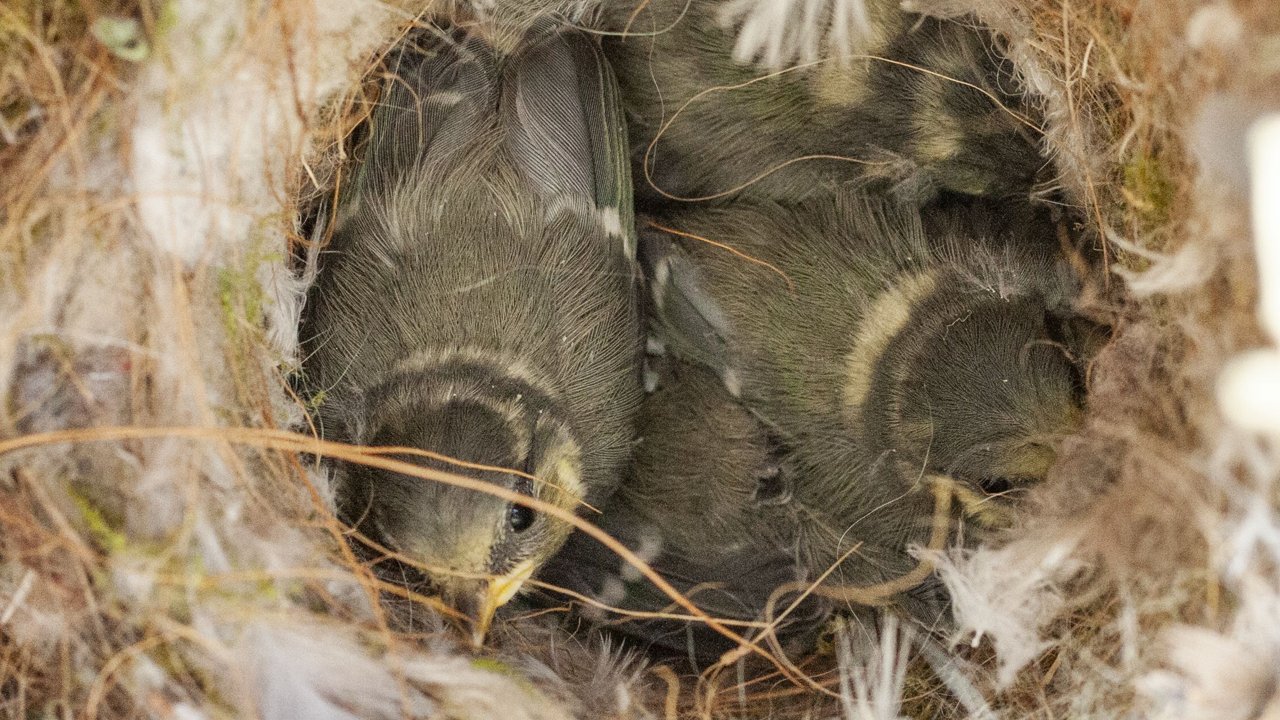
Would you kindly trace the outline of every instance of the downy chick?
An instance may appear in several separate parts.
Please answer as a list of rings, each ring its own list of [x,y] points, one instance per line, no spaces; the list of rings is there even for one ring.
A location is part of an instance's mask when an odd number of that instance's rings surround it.
[[[832,51],[830,59],[777,72],[734,59],[735,30],[720,23],[721,0],[650,0],[638,11],[631,0],[606,2],[605,26],[623,36],[606,39],[605,48],[617,71],[630,124],[633,158],[646,165],[655,191],[641,167],[636,174],[637,191],[642,199],[719,197],[736,189],[780,200],[795,200],[849,181],[892,190],[907,201],[925,204],[941,192],[1027,200],[1045,162],[1038,152],[1038,122],[1025,99],[1015,93],[1012,66],[999,55],[992,36],[975,24],[929,18],[902,11],[897,0],[867,0],[867,30],[850,53]]]
[[[638,418],[639,437],[629,475],[595,523],[629,547],[708,615],[725,620],[760,621],[773,589],[810,580],[796,552],[796,516],[786,505],[791,499],[790,472],[782,466],[787,461],[777,438],[725,389],[717,376],[697,364],[662,360],[656,391],[645,399]],[[735,645],[703,623],[628,616],[627,611],[687,613],[622,558],[581,532],[575,532],[565,547],[548,565],[544,580],[624,612],[618,614],[586,611],[653,649],[709,662]],[[809,637],[827,615],[827,607],[814,598],[788,616],[777,633],[786,641]],[[746,637],[758,635],[758,630],[736,624],[732,629]]]
[[[479,471],[415,456],[403,456],[418,465],[468,474],[570,511],[604,502],[618,482],[632,442],[632,416],[640,399],[633,226],[625,134],[611,71],[592,39],[576,31],[535,30],[514,53],[499,54],[478,34],[432,28],[411,38],[394,59],[353,186],[339,203],[336,228],[304,315],[305,387],[318,405],[318,425],[325,438],[367,445],[412,447],[496,469]],[[425,566],[431,587],[476,619],[476,633],[568,537],[570,525],[490,495],[356,465],[338,465],[335,485],[339,515],[366,536]]]
[[[811,649],[833,610],[875,627],[872,607],[832,597],[825,590],[849,585],[866,587],[903,577],[918,564],[907,552],[908,545],[928,543],[932,502],[927,493],[904,493],[889,482],[869,483],[865,491],[819,496],[779,436],[727,390],[716,375],[696,364],[671,361],[660,375],[660,388],[646,399],[639,418],[640,439],[628,479],[596,523],[649,562],[652,567],[712,618],[738,622],[729,626],[743,637],[759,637],[762,624],[777,621],[776,634],[784,651],[797,655]],[[687,655],[696,662],[712,662],[736,645],[702,622],[638,616],[630,613],[687,612],[614,553],[582,533],[575,533],[561,553],[551,561],[545,579],[622,612],[596,614],[621,632],[674,656]],[[929,627],[945,614],[945,599],[935,578],[926,578],[884,599]],[[871,505],[892,506],[893,526],[866,512]],[[811,584],[822,588],[802,598]]]
[[[787,648],[804,648],[833,610],[874,627],[872,606],[887,602],[925,628],[946,624],[948,599],[939,581],[909,553],[909,547],[976,539],[939,500],[940,485],[976,526],[1001,524],[1004,509],[994,495],[1041,478],[1052,463],[1055,439],[1072,428],[1080,412],[1081,388],[1069,354],[1073,281],[1058,266],[1044,237],[1008,237],[1008,225],[968,208],[929,217],[930,241],[918,213],[848,190],[837,197],[789,207],[762,201],[681,212],[665,226],[726,244],[760,261],[752,263],[725,249],[653,228],[641,241],[652,289],[656,330],[669,353],[694,362],[669,361],[659,390],[646,399],[639,421],[641,439],[628,481],[596,522],[635,550],[712,616],[744,621],[768,620],[797,596],[793,588],[820,581],[821,587],[790,616],[779,634]],[[671,600],[605,548],[577,533],[550,567],[547,579],[624,611],[671,611]],[[623,618],[620,629],[653,645],[709,663],[733,645],[700,622]],[[880,600],[863,589],[895,587]]]
[[[899,491],[932,474],[957,478],[964,499],[980,502],[984,492],[999,492],[1043,478],[1055,458],[1055,442],[1079,421],[1082,388],[1063,327],[1071,321],[1076,282],[1057,258],[1051,238],[1037,237],[1034,224],[1021,237],[992,234],[993,223],[976,211],[933,222],[926,237],[919,213],[881,199],[846,190],[838,195],[789,206],[764,201],[735,203],[732,207],[688,209],[652,226],[642,240],[660,334],[674,353],[715,368],[729,389],[769,424],[785,433],[815,498],[871,492],[859,478],[875,476],[889,463],[903,466]],[[877,522],[894,523],[892,507]],[[728,245],[735,252],[700,241],[697,237]],[[870,513],[878,496],[868,495]]]

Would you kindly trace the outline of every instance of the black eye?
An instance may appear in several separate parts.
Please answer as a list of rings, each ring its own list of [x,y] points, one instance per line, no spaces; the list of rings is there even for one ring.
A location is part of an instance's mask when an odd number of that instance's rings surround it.
[[[766,430],[764,439],[768,452],[768,459],[756,469],[755,476],[757,484],[753,499],[762,504],[782,504],[788,502],[792,496],[791,480],[782,467],[785,457],[790,451],[783,437],[770,430]]]
[[[993,495],[998,495],[1008,493],[1013,489],[1014,485],[1013,481],[1009,478],[1005,477],[992,477],[979,480],[979,486],[987,493]]]
[[[999,496],[1014,496],[1025,488],[1035,485],[1040,478],[1029,476],[1012,475],[1005,476],[981,478],[978,482],[979,487],[988,495]]]
[[[525,506],[513,504],[508,511],[508,522],[510,529],[514,532],[519,533],[528,529],[533,523],[535,518],[535,514],[533,510]]]
[[[789,485],[780,467],[776,464],[771,464],[760,468],[756,475],[757,484],[754,495],[754,499],[761,504],[782,504],[789,500],[791,495]]]

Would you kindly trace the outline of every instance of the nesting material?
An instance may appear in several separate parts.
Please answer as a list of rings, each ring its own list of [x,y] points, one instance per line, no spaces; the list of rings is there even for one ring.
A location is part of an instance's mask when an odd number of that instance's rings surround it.
[[[588,633],[570,637],[554,615],[509,618],[481,654],[466,648],[424,598],[396,597],[345,550],[315,450],[376,462],[361,450],[317,445],[306,433],[308,409],[284,379],[299,363],[296,324],[307,277],[288,261],[300,243],[299,206],[311,213],[342,176],[344,139],[365,112],[360,80],[421,10],[420,4],[321,0],[174,2],[19,0],[0,9],[0,343],[0,707],[5,717],[522,718],[817,716],[1270,718],[1280,713],[1280,423],[1244,406],[1279,383],[1274,363],[1238,359],[1247,351],[1275,352],[1276,338],[1259,320],[1259,242],[1270,232],[1249,205],[1270,186],[1250,173],[1248,136],[1259,119],[1280,110],[1280,16],[1271,0],[1071,3],[1015,0],[910,0],[910,11],[980,21],[998,35],[1022,87],[1046,117],[1043,148],[1110,280],[1084,308],[1117,330],[1089,367],[1089,415],[1046,483],[1031,493],[1015,526],[989,546],[931,555],[952,594],[962,632],[951,649],[914,662],[903,651],[925,641],[895,627],[873,641],[843,633],[832,641],[826,676],[813,666],[814,685],[739,677],[734,663],[698,679],[653,667]],[[741,31],[739,53],[775,67],[857,45],[861,3],[850,0],[734,0],[720,18]],[[502,4],[476,1],[439,8],[477,18],[496,13]],[[559,12],[588,23],[590,3],[560,2]],[[393,629],[410,614],[413,633]]]

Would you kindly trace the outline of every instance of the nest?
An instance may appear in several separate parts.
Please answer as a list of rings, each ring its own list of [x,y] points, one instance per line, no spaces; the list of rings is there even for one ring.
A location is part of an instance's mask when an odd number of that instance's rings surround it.
[[[1280,472],[1279,427],[1246,429],[1218,399],[1218,377],[1240,351],[1270,344],[1255,315],[1259,289],[1251,239],[1244,137],[1251,120],[1280,106],[1280,16],[1268,0],[1229,4],[980,0],[911,0],[909,10],[975,18],[996,32],[1046,118],[1043,146],[1110,279],[1085,307],[1115,324],[1116,336],[1089,367],[1089,415],[1047,483],[1033,491],[1015,527],[993,544],[930,556],[951,591],[960,625],[960,679],[919,671],[904,633],[889,626],[875,651],[855,654],[838,641],[820,690],[772,678],[684,677],[542,615],[511,618],[478,655],[459,642],[425,599],[379,581],[347,548],[316,453],[376,464],[369,450],[320,444],[305,432],[307,409],[285,379],[299,363],[296,327],[305,280],[291,267],[305,211],[341,177],[344,143],[367,110],[360,79],[422,9],[383,3],[318,0],[217,3],[19,1],[0,13],[0,316],[0,705],[6,717],[521,718],[812,716],[859,718],[993,714],[1003,717],[1275,717],[1280,711]],[[776,26],[767,61],[790,63],[823,44],[803,22]],[[802,15],[801,3],[738,0],[743,43],[758,42],[761,18]],[[427,619],[409,633],[390,614],[414,608]],[[831,13],[858,4],[831,0]]]

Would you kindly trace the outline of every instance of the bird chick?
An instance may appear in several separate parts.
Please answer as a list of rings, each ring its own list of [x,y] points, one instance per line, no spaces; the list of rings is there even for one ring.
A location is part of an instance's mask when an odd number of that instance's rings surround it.
[[[1062,329],[1071,317],[1077,282],[1057,258],[1051,236],[1014,237],[990,232],[996,222],[976,210],[930,224],[941,229],[925,234],[919,213],[894,203],[848,190],[837,195],[789,206],[766,201],[741,202],[729,207],[688,209],[652,226],[642,240],[659,332],[672,352],[715,368],[729,388],[768,423],[786,433],[806,483],[816,487],[814,498],[867,491],[849,478],[876,474],[888,463],[906,467],[899,489],[931,474],[955,477],[976,493],[960,493],[961,500],[1043,479],[1053,461],[1055,441],[1073,429],[1081,414],[1082,386]]]
[[[712,616],[756,624],[735,626],[747,637],[762,633],[760,624],[787,615],[778,635],[792,648],[805,648],[833,611],[874,627],[873,606],[888,604],[927,629],[946,625],[949,602],[941,582],[909,552],[912,547],[974,541],[981,533],[961,533],[960,517],[979,527],[1000,524],[1002,503],[993,496],[1043,477],[1053,460],[1055,441],[1075,425],[1083,398],[1068,338],[1074,283],[1035,224],[1022,228],[1030,237],[1011,237],[1004,222],[971,206],[928,217],[928,235],[918,213],[874,197],[846,191],[793,206],[764,201],[687,210],[646,230],[641,248],[650,283],[654,330],[670,356],[640,413],[640,439],[629,478],[597,521]],[[621,611],[619,628],[651,645],[709,662],[734,646],[700,622],[630,615],[675,610],[668,597],[597,542],[577,533],[550,566],[547,579]],[[784,610],[812,585],[810,597],[789,614]]]
[[[1038,122],[1026,99],[1014,92],[1013,66],[999,55],[993,36],[975,23],[924,17],[902,10],[896,0],[868,0],[866,21],[854,49],[832,50],[829,59],[776,72],[734,58],[735,30],[720,22],[721,0],[652,0],[639,9],[629,0],[605,3],[604,26],[622,35],[607,39],[604,46],[617,70],[629,121],[640,197],[646,200],[712,198],[744,191],[792,201],[849,181],[891,190],[906,201],[924,204],[942,193],[1027,199],[1046,163],[1038,151]]]
[[[594,523],[625,544],[708,615],[730,623],[729,627],[743,637],[759,637],[771,596],[778,587],[802,587],[813,578],[798,550],[801,517],[793,500],[792,473],[781,440],[724,388],[718,377],[700,365],[663,359],[657,372],[659,386],[643,403],[638,420],[639,439],[628,478]],[[652,617],[652,613],[683,614],[688,613],[611,550],[578,531],[547,567],[545,582],[591,598],[613,611],[586,608],[588,615],[643,643],[650,652],[679,656],[689,654],[694,661],[711,662],[737,645],[701,622]],[[830,606],[814,596],[778,620],[776,634],[788,647],[800,649],[812,642]],[[799,591],[792,591],[786,600],[797,599]]]
[[[403,456],[421,466],[468,474],[570,512],[604,502],[617,484],[632,441],[632,417],[640,399],[633,226],[625,134],[612,73],[594,41],[578,31],[537,28],[513,53],[500,53],[477,33],[434,27],[410,37],[393,59],[352,186],[339,202],[336,227],[307,302],[302,332],[306,356],[303,385],[317,407],[318,426],[325,438],[360,444],[422,449],[481,467],[468,469],[437,458]],[[335,483],[338,514],[367,537],[420,565],[434,590],[476,618],[476,633],[568,537],[569,524],[489,494],[356,465],[339,464]]]

